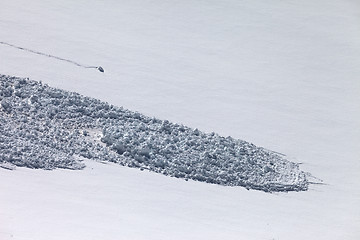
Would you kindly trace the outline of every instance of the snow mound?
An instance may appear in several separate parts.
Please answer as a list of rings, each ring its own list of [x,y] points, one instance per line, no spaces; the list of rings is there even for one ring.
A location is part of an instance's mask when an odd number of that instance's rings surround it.
[[[70,92],[50,87],[39,82],[10,76],[0,75],[1,84],[0,91],[0,163],[5,166],[10,165],[33,168],[52,169],[58,168],[81,169],[85,167],[80,158],[86,158],[94,160],[114,162],[125,166],[148,170],[174,177],[230,186],[239,186],[268,192],[279,191],[302,191],[308,189],[307,173],[300,170],[297,164],[286,160],[283,156],[250,143],[228,137],[222,137],[215,133],[206,133],[181,125],[149,117],[91,98],[82,96],[78,93]]]

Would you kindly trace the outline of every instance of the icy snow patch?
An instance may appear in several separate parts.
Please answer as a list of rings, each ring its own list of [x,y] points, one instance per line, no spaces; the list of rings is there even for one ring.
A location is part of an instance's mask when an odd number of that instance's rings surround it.
[[[1,82],[0,95],[0,163],[4,166],[8,164],[32,168],[53,169],[57,168],[80,169],[86,167],[79,159],[84,158],[100,161],[114,162],[126,166],[153,171],[174,177],[230,186],[238,186],[265,191],[300,191],[308,189],[307,173],[300,170],[298,164],[289,161],[281,155],[247,142],[229,137],[222,137],[215,133],[205,133],[195,129],[150,117],[102,102],[96,99],[82,96],[77,93],[65,91],[47,86],[39,82],[4,75],[0,75]]]

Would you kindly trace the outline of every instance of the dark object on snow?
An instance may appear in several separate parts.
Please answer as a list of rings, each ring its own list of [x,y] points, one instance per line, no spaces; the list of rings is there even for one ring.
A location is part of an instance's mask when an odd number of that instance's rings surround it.
[[[97,69],[101,72],[104,72],[104,70],[100,65]]]

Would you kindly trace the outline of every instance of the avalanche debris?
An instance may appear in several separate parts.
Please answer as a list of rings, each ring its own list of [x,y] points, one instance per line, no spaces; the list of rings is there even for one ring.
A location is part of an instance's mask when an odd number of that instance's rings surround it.
[[[174,177],[230,186],[239,186],[268,192],[281,191],[303,191],[308,189],[307,173],[300,170],[297,164],[286,160],[283,156],[247,142],[229,137],[225,138],[215,133],[204,133],[198,130],[164,120],[148,117],[141,114],[108,104],[99,100],[83,96],[77,93],[60,90],[38,82],[10,76],[0,75],[0,163],[3,167],[12,166],[47,169],[64,168],[78,170],[86,166],[80,161],[81,157],[98,161],[108,161],[135,168],[144,169]]]

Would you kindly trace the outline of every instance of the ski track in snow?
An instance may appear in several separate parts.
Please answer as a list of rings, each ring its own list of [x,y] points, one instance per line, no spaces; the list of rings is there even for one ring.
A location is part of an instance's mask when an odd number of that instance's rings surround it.
[[[66,62],[73,64],[79,67],[86,68],[93,68],[97,69],[101,72],[104,72],[103,68],[101,66],[97,67],[97,66],[84,65],[74,61],[56,56],[44,53],[26,48],[14,45],[13,44],[1,41],[0,40],[0,44],[8,46],[16,49],[33,53],[39,55],[44,56]]]
[[[284,156],[254,145],[245,141],[222,137],[215,133],[204,133],[198,130],[164,120],[149,117],[92,98],[50,87],[39,82],[4,75],[0,75],[1,82],[0,95],[1,106],[0,119],[0,158],[1,168],[12,169],[16,166],[47,169],[64,168],[78,170],[86,167],[82,162],[83,158],[101,161],[114,162],[125,166],[148,170],[174,177],[188,179],[229,186],[239,186],[268,192],[281,191],[300,191],[307,190],[309,183],[308,178],[309,174],[300,170],[298,164],[288,161]]]

